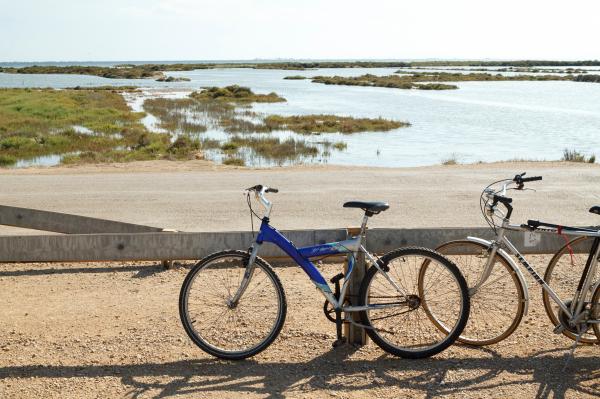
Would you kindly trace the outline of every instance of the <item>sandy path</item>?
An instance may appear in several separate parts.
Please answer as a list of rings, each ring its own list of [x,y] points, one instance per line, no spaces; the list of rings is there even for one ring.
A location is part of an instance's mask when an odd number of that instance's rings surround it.
[[[288,316],[282,333],[268,349],[250,360],[239,362],[218,361],[207,355],[192,344],[181,327],[178,315],[177,300],[186,269],[165,271],[159,267],[137,264],[41,265],[4,265],[0,273],[0,302],[2,306],[0,329],[0,398],[240,398],[289,397],[392,398],[405,397],[494,398],[523,397],[586,398],[600,395],[600,347],[581,347],[567,370],[563,373],[564,357],[571,341],[555,335],[544,312],[539,291],[530,280],[532,302],[529,314],[515,333],[502,343],[483,349],[454,346],[434,358],[416,361],[404,360],[388,356],[373,343],[358,349],[347,346],[332,349],[335,332],[334,325],[325,319],[322,310],[323,299],[299,268],[276,267],[288,297]],[[330,276],[338,272],[340,265],[326,265],[321,268]],[[549,257],[531,257],[534,264],[542,269]]]
[[[600,217],[586,213],[590,206],[600,204],[600,165],[555,163],[506,163],[393,169],[389,168],[307,167],[281,168],[256,170],[231,168],[211,165],[205,161],[185,162],[144,162],[124,165],[68,167],[3,171],[0,175],[0,203],[77,214],[190,231],[249,230],[248,212],[242,193],[243,188],[260,183],[280,188],[280,193],[271,197],[275,204],[272,219],[275,226],[286,229],[347,227],[358,224],[361,212],[341,208],[344,201],[355,199],[388,201],[392,208],[371,220],[371,227],[388,227],[485,226],[479,211],[479,192],[490,182],[525,171],[530,175],[543,175],[545,181],[530,184],[539,191],[514,192],[515,204],[514,220],[537,219],[566,223],[589,225],[599,223]],[[0,233],[15,233],[14,229],[1,229]]]
[[[484,350],[455,346],[432,359],[412,361],[389,357],[373,344],[357,349],[346,346],[333,351],[334,327],[322,316],[322,298],[298,268],[277,268],[289,299],[288,317],[282,334],[269,349],[248,362],[223,362],[212,359],[190,343],[178,319],[177,298],[186,269],[165,271],[158,266],[132,263],[124,264],[37,264],[3,265],[0,271],[0,398],[187,397],[340,397],[344,398],[389,397],[600,397],[598,347],[581,347],[566,373],[562,371],[565,351],[572,341],[554,334],[542,308],[539,291],[530,280],[532,302],[530,312],[516,333],[504,342]],[[146,163],[123,165],[5,171],[0,175],[1,203],[190,230],[221,230],[248,229],[249,220],[240,189],[260,182],[281,188],[272,219],[281,228],[334,227],[357,224],[359,212],[340,208],[343,201],[356,198],[388,200],[393,208],[372,220],[372,226],[477,226],[483,223],[478,212],[478,192],[489,182],[527,169],[529,175],[542,174],[546,180],[536,185],[539,191],[515,194],[516,216],[584,224],[598,223],[598,217],[587,213],[589,206],[600,203],[600,166],[594,165],[542,163],[502,164],[401,169],[321,167],[257,170],[217,167],[204,162],[178,163]],[[533,257],[533,264],[543,270],[547,257]],[[325,265],[326,275],[336,274],[340,266]],[[3,229],[2,233],[15,233],[18,229]]]

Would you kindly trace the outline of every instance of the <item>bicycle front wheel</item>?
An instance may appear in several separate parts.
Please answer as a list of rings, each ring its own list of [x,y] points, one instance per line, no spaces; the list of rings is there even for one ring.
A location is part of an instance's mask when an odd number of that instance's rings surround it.
[[[373,265],[367,272],[361,286],[359,302],[363,306],[373,307],[360,313],[363,324],[367,326],[366,331],[372,340],[388,353],[405,358],[423,358],[437,354],[452,344],[460,334],[465,326],[469,315],[469,300],[466,282],[455,265],[437,252],[423,248],[409,247],[395,250],[383,256],[379,264],[383,272]],[[431,323],[426,308],[434,310],[440,322],[447,326],[447,332],[441,331]],[[427,264],[427,270],[420,285],[419,278],[422,266]]]
[[[470,296],[471,308],[468,322],[458,341],[470,345],[481,346],[494,344],[503,340],[512,334],[520,323],[524,314],[525,300],[525,288],[519,279],[516,272],[504,257],[496,254],[493,261],[491,273],[484,283]],[[466,240],[457,240],[443,244],[435,250],[447,257],[457,265],[465,278],[469,287],[474,287],[479,281],[489,258],[488,246]],[[445,331],[445,327],[432,317],[432,320],[437,327]]]
[[[247,287],[237,304],[232,304],[232,300],[241,284],[249,257],[247,252],[229,250],[213,254],[201,260],[188,274],[181,288],[179,306],[181,321],[189,337],[204,351],[219,358],[234,360],[242,359],[255,355],[268,347],[278,335],[284,323],[286,314],[286,300],[283,288],[278,278],[268,264],[260,258],[256,258],[254,271]]]

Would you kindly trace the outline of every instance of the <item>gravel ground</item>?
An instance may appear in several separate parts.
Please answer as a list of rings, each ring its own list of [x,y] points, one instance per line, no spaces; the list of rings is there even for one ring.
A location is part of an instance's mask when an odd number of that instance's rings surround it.
[[[322,310],[323,299],[298,267],[277,267],[288,297],[288,316],[282,333],[272,346],[252,359],[239,362],[220,361],[210,357],[192,344],[180,324],[177,305],[179,289],[187,271],[185,267],[167,271],[152,263],[92,264],[6,264],[0,272],[0,302],[2,306],[0,331],[0,398],[107,398],[120,397],[143,398],[188,397],[216,398],[231,397],[339,397],[343,398],[452,397],[460,398],[527,397],[578,398],[600,396],[600,348],[594,346],[580,347],[567,369],[562,371],[571,340],[554,334],[542,306],[539,289],[530,281],[532,303],[528,314],[515,334],[501,343],[484,350],[455,345],[434,358],[415,361],[399,359],[387,355],[373,343],[359,348],[348,345],[333,349],[331,345],[335,337],[334,325],[325,319]],[[530,257],[533,264],[543,271],[548,256]],[[335,275],[342,266],[326,264],[321,267],[326,275]]]

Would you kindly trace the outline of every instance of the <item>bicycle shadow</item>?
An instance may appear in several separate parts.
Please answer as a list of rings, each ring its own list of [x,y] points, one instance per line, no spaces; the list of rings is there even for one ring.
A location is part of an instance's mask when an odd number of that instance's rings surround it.
[[[582,394],[600,397],[600,362],[597,356],[577,357],[572,360],[568,369],[562,373],[565,357],[550,356],[551,351],[541,352],[532,356],[502,357],[490,350],[477,350],[487,356],[450,359],[403,360],[384,355],[375,360],[355,360],[351,358],[354,349],[346,347],[330,351],[307,362],[292,363],[278,362],[260,363],[254,360],[235,362],[221,361],[216,359],[122,365],[66,366],[19,366],[0,368],[0,379],[13,378],[95,378],[121,376],[121,382],[132,389],[127,394],[133,398],[143,397],[165,398],[173,396],[220,392],[224,396],[239,396],[250,393],[264,395],[271,398],[281,398],[290,392],[307,395],[316,390],[325,390],[343,393],[350,393],[371,388],[397,387],[430,398],[443,395],[471,392],[479,392],[483,395],[489,394],[489,390],[512,385],[533,384],[538,385],[536,398],[575,396]],[[502,373],[517,375],[512,381],[506,381]]]
[[[0,270],[0,277],[47,276],[57,275],[82,274],[120,273],[129,273],[136,272],[131,278],[143,278],[152,276],[166,271],[163,265],[159,263],[151,265],[124,265],[115,262],[114,266],[102,266],[62,267],[40,268],[36,268],[16,270]]]

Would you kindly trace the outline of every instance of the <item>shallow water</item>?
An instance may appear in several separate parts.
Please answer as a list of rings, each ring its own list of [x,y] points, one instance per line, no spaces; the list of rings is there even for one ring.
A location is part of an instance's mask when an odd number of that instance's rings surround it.
[[[164,83],[147,80],[106,79],[97,77],[74,75],[20,75],[0,74],[0,87],[57,87],[111,85],[135,85],[150,88],[149,93],[161,88],[180,89],[184,92],[206,86],[222,86],[232,84],[248,86],[258,93],[276,92],[287,99],[287,103],[257,104],[253,108],[260,112],[286,115],[320,113],[330,113],[360,117],[382,117],[409,121],[413,126],[389,132],[373,132],[348,135],[336,134],[302,137],[311,141],[343,141],[347,143],[346,151],[333,151],[326,161],[333,164],[384,166],[412,166],[438,164],[452,156],[460,162],[496,161],[513,159],[552,160],[561,158],[564,148],[575,149],[584,153],[600,155],[600,84],[572,82],[458,82],[459,90],[437,91],[426,91],[365,87],[339,86],[317,84],[307,80],[283,80],[288,75],[331,75],[352,76],[366,73],[385,75],[393,73],[398,68],[349,68],[294,71],[244,69],[215,69],[168,73],[168,75],[189,77],[192,81]],[[210,131],[206,135],[224,137],[222,133]],[[150,117],[146,121],[150,125],[156,125],[156,120]],[[279,133],[287,137],[291,133]]]

